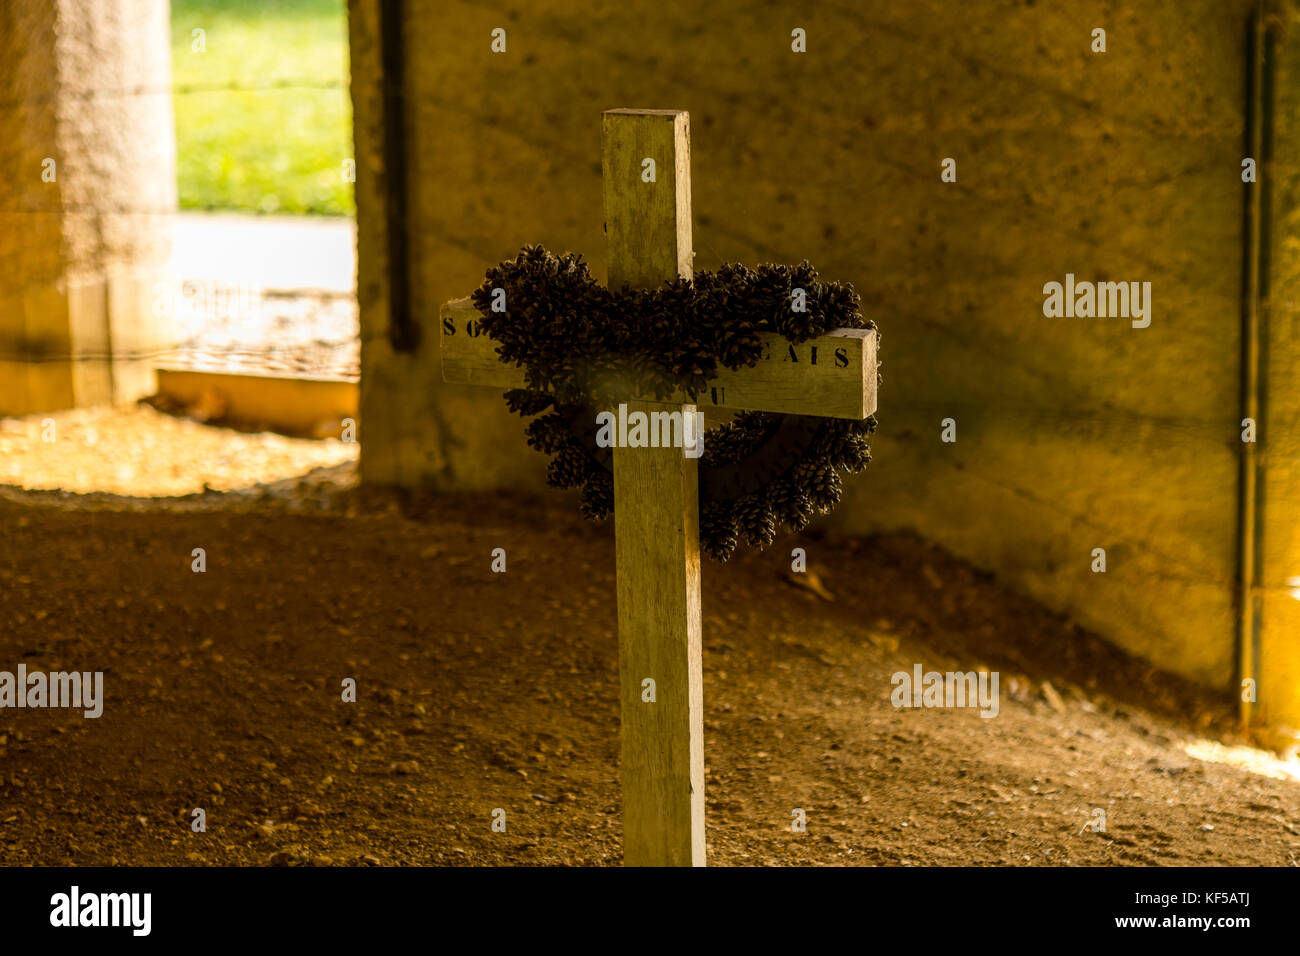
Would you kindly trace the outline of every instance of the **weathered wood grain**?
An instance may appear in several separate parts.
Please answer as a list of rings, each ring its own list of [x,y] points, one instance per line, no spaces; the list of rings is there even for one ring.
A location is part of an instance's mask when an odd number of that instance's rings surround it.
[[[705,864],[700,570],[697,461],[684,456],[682,448],[616,448],[614,455],[615,515],[622,740],[624,865],[680,866]],[[603,114],[602,128],[605,218],[611,287],[653,287],[677,275],[691,275],[689,116],[684,112],[615,110]],[[642,160],[648,156],[656,161],[655,182],[642,181]],[[649,703],[647,679],[654,682],[654,701]]]
[[[684,456],[680,448],[614,448],[615,521],[622,755],[624,865],[666,866],[705,865],[700,569],[697,460]],[[654,702],[647,701],[649,680],[653,681]],[[656,406],[633,404],[632,409],[649,409]]]
[[[602,113],[602,176],[610,288],[651,288],[679,275],[689,277],[693,271],[690,165],[689,115],[685,111],[615,109]],[[644,182],[646,159],[653,161],[655,182]]]
[[[776,333],[762,336],[765,358],[751,368],[733,372],[723,370],[696,400],[701,406],[860,420],[876,411],[877,367],[877,337],[874,331],[842,329],[793,347]],[[454,300],[442,305],[441,342],[443,377],[448,384],[483,385],[506,389],[523,387],[524,369],[503,364],[496,355],[496,343],[478,329],[479,314],[467,298]],[[627,395],[628,399],[650,400],[650,396]],[[689,396],[682,394],[674,397],[681,402],[691,401]]]

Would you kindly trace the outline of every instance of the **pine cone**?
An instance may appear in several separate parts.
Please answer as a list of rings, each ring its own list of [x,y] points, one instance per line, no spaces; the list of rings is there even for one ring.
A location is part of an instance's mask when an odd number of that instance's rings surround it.
[[[761,549],[771,546],[777,531],[776,519],[761,494],[750,494],[737,503],[735,510],[738,531],[747,545]]]
[[[809,478],[805,488],[814,507],[818,513],[825,514],[832,510],[839,502],[842,492],[842,484],[838,474],[830,464],[823,460]]]
[[[614,507],[614,492],[612,475],[602,469],[590,473],[582,493],[580,507],[582,514],[590,520],[602,520],[612,512]]]
[[[559,450],[551,460],[547,470],[547,483],[553,487],[560,489],[565,489],[583,485],[594,466],[586,452],[575,442]]]
[[[538,414],[551,406],[554,399],[544,391],[536,391],[524,389],[514,389],[506,392],[504,396],[509,410],[527,418]]]
[[[728,504],[723,502],[711,503],[702,508],[700,519],[700,548],[712,559],[722,563],[727,561],[737,546],[736,524]]]

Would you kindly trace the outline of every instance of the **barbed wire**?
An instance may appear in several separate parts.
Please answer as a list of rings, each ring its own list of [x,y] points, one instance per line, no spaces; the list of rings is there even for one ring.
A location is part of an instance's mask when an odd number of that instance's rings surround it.
[[[133,86],[78,89],[63,89],[47,95],[0,100],[0,109],[13,109],[49,105],[70,100],[77,101],[124,99],[135,97],[166,95],[190,95],[218,93],[305,91],[338,91],[350,89],[350,82],[342,79],[325,79],[309,77],[287,77],[257,82],[235,80],[215,81],[203,83],[139,84]]]
[[[319,340],[298,345],[272,345],[261,347],[238,345],[224,347],[207,345],[192,340],[177,344],[152,348],[111,351],[79,351],[74,353],[61,351],[26,352],[22,351],[0,351],[0,362],[31,364],[125,361],[137,361],[182,356],[219,357],[276,358],[288,355],[300,355],[357,348],[358,342],[356,338],[328,341]]]
[[[0,216],[52,216],[68,214],[94,216],[131,216],[155,218],[191,213],[200,214],[229,214],[252,217],[319,216],[352,219],[353,215],[332,213],[301,213],[282,210],[270,212],[221,206],[205,207],[163,207],[151,208],[145,207],[107,206],[96,203],[69,203],[40,207],[0,207]]]
[[[232,282],[222,279],[198,278],[177,279],[169,281],[157,280],[166,285],[182,288],[182,299],[188,298],[184,290],[192,286],[215,287],[220,291],[214,298],[227,297],[242,301],[246,298],[251,299],[336,301],[343,300],[355,301],[356,295],[355,290],[315,288],[287,288],[259,287],[256,283]],[[208,318],[221,318],[222,312],[213,312]]]
[[[168,216],[180,213],[229,213],[246,216],[279,215],[301,215],[305,214],[279,212],[265,213],[251,210],[222,207],[203,208],[197,207],[146,207],[114,206],[101,203],[63,202],[46,206],[31,205],[10,207],[0,206],[0,215],[57,215],[69,213],[91,215],[115,215],[153,217]],[[354,218],[347,215],[342,215],[337,218]]]
[[[0,111],[46,105],[68,100],[118,99],[166,94],[177,95],[303,91],[340,91],[350,89],[350,84],[346,80],[298,77],[275,79],[252,83],[232,80],[203,83],[138,85],[116,88],[100,88],[80,90],[64,90],[45,96],[0,100]],[[95,215],[123,215],[148,217],[171,215],[181,210],[171,207],[141,207],[111,206],[100,203],[61,202],[50,206],[28,205],[6,208],[0,206],[0,215],[53,215],[82,212]],[[339,157],[339,163],[356,158],[350,152]]]

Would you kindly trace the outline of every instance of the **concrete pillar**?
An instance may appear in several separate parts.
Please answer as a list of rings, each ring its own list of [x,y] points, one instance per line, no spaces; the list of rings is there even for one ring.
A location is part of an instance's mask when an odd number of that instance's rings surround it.
[[[546,459],[525,447],[520,418],[507,411],[499,396],[442,384],[438,345],[440,304],[477,287],[487,266],[517,253],[524,240],[546,242],[551,248],[594,249],[603,257],[599,173],[599,114],[609,104],[574,107],[574,121],[585,121],[589,150],[582,174],[588,186],[586,204],[566,219],[586,226],[586,242],[575,227],[553,235],[524,220],[514,236],[500,228],[501,220],[530,215],[530,207],[516,203],[485,216],[492,221],[472,224],[473,241],[443,241],[470,220],[484,217],[485,189],[465,189],[483,155],[483,145],[456,126],[446,126],[430,92],[456,71],[451,66],[433,68],[428,52],[453,14],[442,5],[423,1],[395,5],[405,9],[406,79],[400,97],[385,91],[381,6],[380,0],[349,0],[351,86],[357,166],[358,294],[361,340],[361,475],[366,484],[411,487],[544,487]],[[395,174],[386,164],[384,122],[387,109],[398,109],[405,127],[411,284],[410,317],[417,344],[409,350],[395,350],[390,335],[392,307],[389,237],[389,189]],[[428,163],[436,142],[437,162]],[[445,256],[454,249],[454,264]]]
[[[1290,0],[1275,7],[1272,23],[1276,28],[1272,60],[1271,155],[1260,156],[1258,183],[1266,209],[1269,235],[1260,306],[1260,426],[1257,455],[1258,510],[1254,602],[1252,667],[1258,682],[1250,720],[1258,736],[1281,749],[1300,745],[1300,426],[1300,256],[1295,227],[1300,218],[1300,88],[1300,5]]]
[[[19,414],[109,402],[127,402],[152,391],[152,356],[171,343],[166,320],[154,315],[170,253],[170,218],[176,204],[175,157],[170,88],[169,7],[167,0],[12,0],[0,5],[0,262],[0,414]]]

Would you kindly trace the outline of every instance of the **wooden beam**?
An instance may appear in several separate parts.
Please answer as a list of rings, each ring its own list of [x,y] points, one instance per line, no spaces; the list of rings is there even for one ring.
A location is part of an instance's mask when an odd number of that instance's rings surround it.
[[[207,371],[200,369],[158,367],[155,393],[186,406],[193,406],[210,400],[214,392],[223,408],[222,419],[243,427],[271,428],[314,437],[339,437],[345,418],[359,419],[359,382],[238,372],[228,373]]]
[[[614,484],[621,713],[624,865],[703,866],[705,861],[700,569],[697,459],[686,457],[681,448],[614,448]],[[603,113],[602,132],[604,203],[610,287],[653,287],[677,275],[692,274],[689,161],[689,118],[686,112],[617,110]],[[654,181],[646,181],[646,158],[655,162]]]
[[[732,372],[724,369],[696,399],[701,406],[860,420],[875,412],[877,380],[877,337],[875,331],[842,329],[793,347],[776,333],[763,334],[764,356],[754,367]],[[450,384],[494,386],[503,390],[524,387],[524,369],[503,364],[496,355],[496,343],[478,328],[479,314],[468,298],[447,302],[441,309],[441,350],[444,381]],[[686,394],[674,396],[677,402],[691,401]],[[650,400],[650,396],[628,395],[628,399]]]
[[[624,866],[702,866],[705,862],[702,649],[697,459],[687,458],[680,448],[614,448],[615,531],[620,688]],[[632,403],[632,410],[659,407]],[[694,412],[694,406],[682,406],[682,412]]]
[[[608,256],[608,288],[652,288],[680,275],[689,278],[693,273],[690,167],[689,115],[686,111],[614,109],[602,113],[602,177]]]

